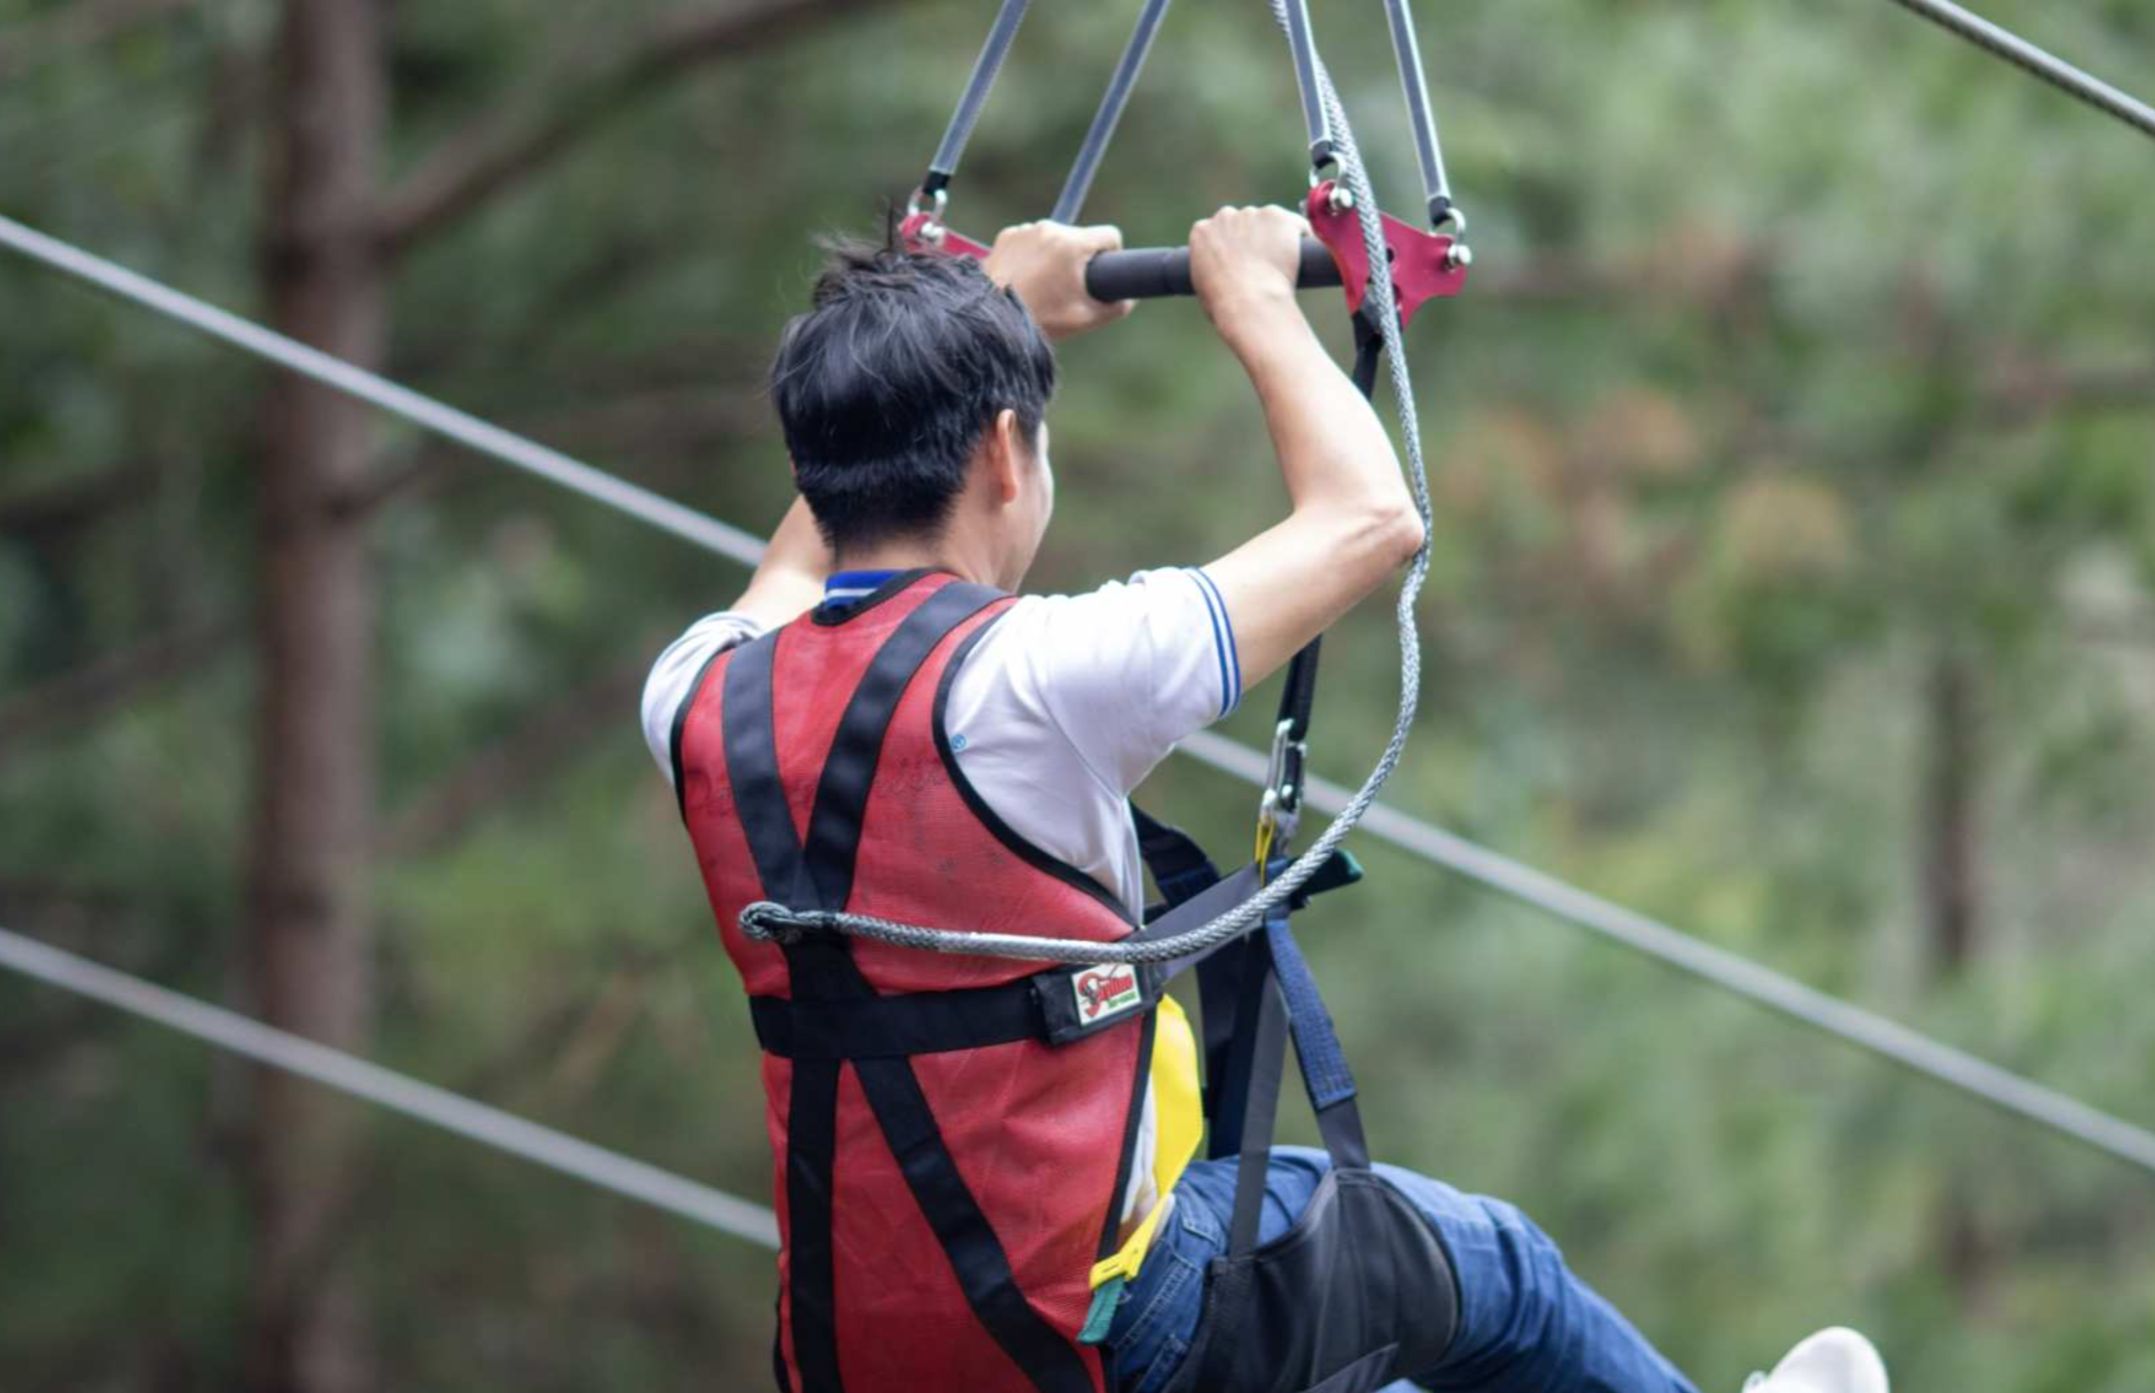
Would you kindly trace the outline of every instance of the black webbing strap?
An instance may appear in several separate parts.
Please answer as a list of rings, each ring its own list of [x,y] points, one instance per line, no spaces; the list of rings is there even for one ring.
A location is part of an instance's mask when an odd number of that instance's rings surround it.
[[[794,1066],[788,1100],[786,1188],[790,1233],[788,1300],[795,1366],[800,1374],[800,1393],[842,1393],[835,1337],[835,1266],[832,1239],[832,1180],[840,1067],[836,1061],[812,1061]],[[779,779],[773,717],[772,666],[779,630],[738,649],[727,669],[721,695],[727,775],[739,817],[765,893],[783,903],[800,903],[812,896],[793,819]],[[803,991],[814,967],[787,953],[794,991]]]
[[[1320,1131],[1334,1170],[1366,1169],[1369,1162],[1352,1079],[1329,1018],[1289,928],[1284,907],[1267,918],[1264,932],[1245,941],[1234,1010],[1240,1026],[1228,1047],[1219,1083],[1238,1161],[1226,1259],[1209,1268],[1211,1325],[1197,1357],[1195,1388],[1226,1387],[1243,1342],[1243,1326],[1254,1304],[1255,1264],[1232,1261],[1249,1255],[1258,1245],[1287,1044],[1291,1034]]]
[[[1366,400],[1373,400],[1377,372],[1384,348],[1382,335],[1372,320],[1370,311],[1366,309],[1352,316],[1355,355],[1350,375],[1353,382]]]
[[[1253,1251],[1259,1232],[1278,1097],[1284,1069],[1285,1021],[1266,955],[1263,935],[1244,941],[1249,963],[1241,984],[1237,1012],[1244,1026],[1236,1033],[1222,1085],[1236,1096],[1233,1149],[1239,1154],[1226,1260],[1212,1263],[1207,1271],[1209,1326],[1192,1357],[1197,1361],[1194,1381],[1181,1385],[1195,1389],[1225,1388],[1243,1337],[1243,1328],[1254,1305],[1254,1263],[1232,1261]]]
[[[1306,1092],[1327,1151],[1335,1167],[1366,1168],[1370,1160],[1357,1102],[1358,1090],[1329,1012],[1292,932],[1288,915],[1281,913],[1268,918],[1266,930],[1267,953],[1286,1014]]]
[[[972,1311],[1039,1393],[1094,1393],[1094,1382],[1079,1351],[1034,1310],[1018,1286],[1005,1250],[960,1174],[944,1142],[911,1064],[903,1060],[861,1060],[852,1065],[911,1191],[951,1264]]]
[[[1322,635],[1311,639],[1290,661],[1285,675],[1276,718],[1274,766],[1268,773],[1266,812],[1280,819],[1282,828],[1289,833],[1299,813],[1306,779],[1307,746],[1316,694],[1322,647]],[[1384,341],[1364,310],[1352,316],[1356,353],[1351,378],[1366,399],[1372,397]]]
[[[1250,940],[1250,957],[1241,987],[1237,1012],[1244,1025],[1230,1054],[1228,1087],[1242,1096],[1243,1104],[1237,1139],[1237,1184],[1227,1252],[1230,1257],[1248,1253],[1256,1244],[1278,1102],[1284,1075],[1287,1021],[1273,972],[1269,945],[1263,937]]]
[[[772,631],[737,650],[726,670],[722,692],[722,724],[727,775],[741,823],[764,893],[783,903],[804,903],[814,895],[805,873],[799,838],[779,778],[773,729],[773,662],[780,631]]]
[[[1289,739],[1298,742],[1307,740],[1314,705],[1322,641],[1321,637],[1313,639],[1299,651],[1291,662],[1283,685],[1277,719],[1288,726]]]
[[[920,191],[931,198],[944,192],[952,180],[1028,8],[1030,0],[1004,0],[973,67],[959,103],[937,149]]]
[[[1243,1033],[1238,1030],[1244,985],[1251,970],[1252,939],[1247,936],[1232,941],[1199,967],[1198,980],[1205,1061],[1203,1106],[1208,1138],[1207,1156],[1215,1161],[1236,1154],[1241,1144],[1246,1091],[1232,1087],[1234,1046]]]
[[[990,1047],[1022,1040],[1047,1040],[1047,1034],[1032,981],[1022,980],[997,986],[832,1002],[751,997],[751,1017],[761,1049],[773,1056],[795,1060],[893,1058]]]
[[[1194,966],[1205,976],[1204,953],[1166,963],[1132,967],[1078,968],[1064,965],[996,986],[829,1001],[768,997],[750,998],[751,1017],[762,1049],[774,1056],[796,1060],[891,1058],[994,1046],[1028,1039],[1059,1047],[1123,1023],[1130,1016],[1154,1007],[1173,978]],[[1132,808],[1147,866],[1168,901],[1160,915],[1131,938],[1171,936],[1216,917],[1257,892],[1262,883],[1251,868],[1225,879],[1189,836]],[[1088,989],[1095,1000],[1114,999],[1113,1011],[1086,1010]],[[1139,993],[1137,1005],[1124,1004],[1120,995],[1133,981]],[[1232,1011],[1216,1013],[1225,1022]]]
[[[1077,221],[1091,186],[1129,100],[1171,0],[1145,0],[1140,14],[1049,218],[1056,223],[1073,224]]]
[[[1046,969],[1027,980],[1039,1012],[1045,1043],[1060,1046],[1116,1025],[1125,1018],[1156,1006],[1175,977],[1194,967],[1202,984],[1208,980],[1218,955],[1234,952],[1236,940],[1158,964],[1074,968],[1067,965]],[[1171,937],[1211,921],[1258,893],[1262,884],[1253,867],[1221,880],[1205,861],[1202,877],[1211,881],[1204,888],[1169,906],[1125,940],[1132,943]],[[1194,873],[1182,882],[1183,891],[1200,880]],[[1208,1008],[1207,1029],[1209,1038],[1213,1017]]]
[[[1138,834],[1141,857],[1165,903],[1147,910],[1148,923],[1217,884],[1222,878],[1218,868],[1192,837],[1178,828],[1162,822],[1132,802],[1129,809]]]
[[[1244,1215],[1243,1206],[1261,1199],[1284,1065],[1284,1046],[1291,1033],[1307,1095],[1333,1165],[1342,1168],[1367,1167],[1368,1154],[1357,1103],[1357,1088],[1332,1021],[1291,930],[1287,910],[1280,906],[1267,916],[1263,932],[1244,941],[1244,956],[1233,1009],[1239,1024],[1216,1073],[1208,1076],[1231,1105],[1225,1149],[1215,1147],[1215,1155],[1239,1155],[1237,1217],[1250,1219],[1250,1228],[1231,1227],[1230,1238],[1255,1237],[1255,1209]],[[1230,1244],[1230,1257],[1247,1251],[1248,1244]]]
[[[804,858],[816,897],[813,908],[842,910],[850,896],[864,812],[885,736],[900,699],[931,652],[955,629],[1003,596],[991,588],[954,581],[944,586],[899,624],[877,653],[849,701],[821,773],[805,841]]]

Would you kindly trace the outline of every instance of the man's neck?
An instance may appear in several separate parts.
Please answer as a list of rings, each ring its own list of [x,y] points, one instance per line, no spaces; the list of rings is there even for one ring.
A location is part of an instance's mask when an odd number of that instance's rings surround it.
[[[931,546],[915,542],[894,542],[883,545],[842,552],[835,557],[835,570],[842,572],[900,572],[924,569],[948,571],[967,581],[985,584],[995,584],[994,568],[962,553],[962,549]]]

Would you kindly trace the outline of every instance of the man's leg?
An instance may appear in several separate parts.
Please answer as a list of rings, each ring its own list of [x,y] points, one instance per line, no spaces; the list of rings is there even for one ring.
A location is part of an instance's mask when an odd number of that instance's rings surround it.
[[[1414,1372],[1412,1383],[1437,1393],[1693,1393],[1693,1386],[1611,1306],[1567,1268],[1558,1247],[1514,1206],[1500,1201],[1467,1195],[1428,1177],[1379,1164],[1377,1174],[1407,1198],[1436,1229],[1454,1266],[1461,1310],[1457,1333],[1439,1368]]]

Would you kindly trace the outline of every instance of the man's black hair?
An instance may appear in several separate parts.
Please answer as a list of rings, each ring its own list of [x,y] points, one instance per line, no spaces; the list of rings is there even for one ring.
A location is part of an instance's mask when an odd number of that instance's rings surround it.
[[[939,535],[965,483],[967,461],[1000,411],[1013,410],[1030,443],[1057,382],[1055,359],[1046,339],[1015,295],[996,286],[973,259],[962,256],[909,254],[892,241],[833,243],[807,312],[791,319],[782,334],[771,373],[771,389],[800,488],[827,542],[844,552],[898,537]]]

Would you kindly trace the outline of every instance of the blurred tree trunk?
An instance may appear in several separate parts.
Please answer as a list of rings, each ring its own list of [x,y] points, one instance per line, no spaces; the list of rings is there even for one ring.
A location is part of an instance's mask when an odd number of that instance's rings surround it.
[[[1974,961],[1980,946],[1981,900],[1977,806],[1980,755],[1977,674],[1965,651],[1957,644],[1948,644],[1933,656],[1927,679],[1927,743],[1924,800],[1923,885],[1930,965],[1937,980],[1952,981]]]
[[[1981,836],[1979,822],[1981,759],[1979,674],[1964,645],[1949,640],[1932,656],[1925,686],[1925,760],[1922,819],[1922,883],[1928,964],[1934,981],[1947,985],[1961,978],[1975,961],[1982,941]],[[1944,1269],[1965,1302],[1980,1302],[1992,1267],[1991,1255],[1976,1206],[1960,1185],[1951,1182],[1940,1211],[1938,1240]]]
[[[346,1050],[363,1050],[371,1027],[371,938],[365,894],[374,797],[374,607],[363,520],[346,505],[367,467],[372,423],[366,407],[282,373],[266,386],[259,465],[261,703],[248,930],[248,967],[257,1010],[271,1024]],[[385,334],[386,274],[375,229],[376,185],[385,106],[385,69],[378,0],[285,0],[272,81],[262,271],[271,321],[278,330],[363,367],[379,367]],[[287,1075],[258,1073],[247,1147],[252,1243],[247,1380],[255,1393],[344,1393],[372,1386],[365,1316],[355,1285],[332,1251],[338,1211],[357,1171],[355,1114],[349,1105]]]
[[[372,938],[365,893],[375,823],[374,590],[366,550],[372,410],[289,375],[277,375],[264,396],[259,474],[261,691],[247,935],[249,981],[258,1014],[271,1024],[348,1051],[365,1052],[372,1016]],[[383,0],[286,0],[264,107],[270,131],[261,269],[271,323],[282,332],[366,369],[383,365],[393,260],[424,232],[446,229],[574,146],[612,111],[667,80],[874,0],[773,0],[669,16],[598,71],[591,89],[527,125],[486,123],[423,166],[416,199],[388,196],[379,180],[388,95]],[[339,1251],[352,1232],[348,1209],[362,1178],[351,1107],[285,1075],[257,1074],[245,1148],[252,1236],[246,1381],[252,1393],[355,1393],[376,1384],[361,1293]]]

